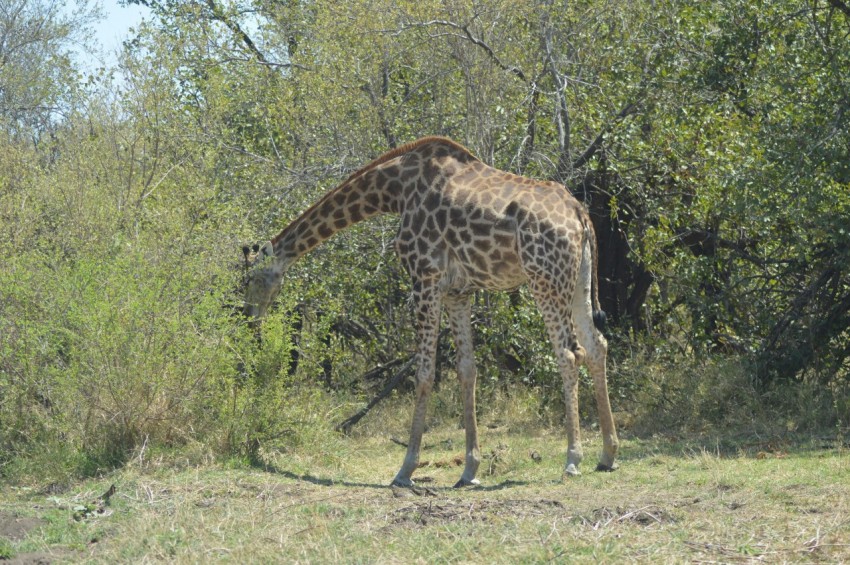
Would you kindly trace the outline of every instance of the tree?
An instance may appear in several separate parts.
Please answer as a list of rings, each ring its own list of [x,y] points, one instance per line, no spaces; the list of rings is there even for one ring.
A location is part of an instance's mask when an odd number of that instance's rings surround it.
[[[78,0],[72,8],[65,8],[62,3],[49,0],[3,0],[0,4],[0,119],[7,130],[14,135],[38,135],[67,113],[73,102],[73,94],[77,89],[80,78],[73,62],[73,49],[78,48],[85,49],[91,37],[91,25],[100,15],[98,8],[90,6],[88,0]]]

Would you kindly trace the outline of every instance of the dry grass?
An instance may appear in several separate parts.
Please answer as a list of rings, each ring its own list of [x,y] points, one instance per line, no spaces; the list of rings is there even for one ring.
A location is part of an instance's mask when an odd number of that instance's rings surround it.
[[[624,440],[620,471],[600,474],[591,470],[601,442],[587,431],[585,475],[561,483],[564,443],[558,431],[522,426],[519,431],[501,423],[506,414],[498,411],[482,424],[483,462],[479,489],[451,490],[462,469],[457,464],[463,449],[463,434],[455,422],[444,421],[429,431],[418,474],[420,489],[400,490],[387,487],[405,451],[389,437],[406,438],[406,418],[388,412],[373,417],[357,438],[332,437],[288,452],[266,452],[267,469],[211,463],[185,453],[138,459],[121,471],[56,494],[44,493],[44,485],[29,489],[5,487],[0,494],[1,516],[32,519],[30,532],[0,542],[0,550],[25,562],[30,555],[62,561],[125,562],[407,562],[746,562],[850,562],[850,456],[840,444],[821,441],[805,445],[776,442],[655,438]],[[100,498],[113,483],[116,491],[106,503]]]

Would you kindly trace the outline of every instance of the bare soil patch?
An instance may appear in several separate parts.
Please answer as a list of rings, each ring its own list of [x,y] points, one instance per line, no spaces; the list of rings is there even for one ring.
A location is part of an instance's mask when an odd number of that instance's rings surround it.
[[[26,517],[21,517],[11,513],[4,512],[0,512],[0,538],[4,538],[10,541],[18,541],[24,539],[29,532],[39,527],[46,522],[38,518]]]
[[[29,553],[19,554],[8,560],[3,561],[4,565],[48,565],[54,562],[56,557],[47,553],[41,552],[35,552],[33,553]]]
[[[499,500],[479,499],[466,501],[438,500],[418,501],[395,510],[389,516],[390,526],[427,526],[455,522],[489,522],[495,519],[522,519],[534,517],[558,518],[562,520],[571,520],[585,526],[596,529],[616,524],[632,524],[638,526],[649,526],[676,522],[676,517],[667,509],[657,505],[650,505],[634,508],[614,508],[602,507],[585,514],[575,515],[569,512],[569,508],[560,501],[544,499],[532,500]]]
[[[13,542],[23,540],[29,533],[45,524],[45,521],[39,518],[19,516],[13,513],[5,512],[0,512],[0,539],[4,539]],[[52,563],[56,558],[48,553],[40,552],[34,552],[32,553],[24,553],[18,554],[11,558],[6,560],[2,560],[4,564],[15,565],[39,565]]]
[[[497,518],[522,518],[533,516],[562,515],[566,517],[566,509],[561,502],[553,500],[488,500],[453,501],[449,500],[416,502],[395,510],[390,516],[391,525],[427,526],[450,522],[487,522]]]
[[[604,507],[596,509],[587,515],[578,516],[580,522],[595,529],[613,524],[619,524],[628,523],[643,526],[676,522],[675,516],[665,508],[655,505],[649,505],[638,508],[623,508],[619,507],[613,508]]]

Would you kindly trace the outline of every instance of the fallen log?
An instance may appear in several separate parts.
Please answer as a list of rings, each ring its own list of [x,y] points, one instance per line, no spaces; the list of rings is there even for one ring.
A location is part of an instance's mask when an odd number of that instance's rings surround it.
[[[390,379],[382,390],[363,408],[353,415],[336,426],[334,430],[341,431],[348,436],[351,429],[377,405],[382,400],[388,396],[401,382],[415,363],[416,355],[411,354],[394,376]],[[385,366],[368,371],[367,375],[374,375],[377,370],[384,371],[389,367]],[[390,364],[394,366],[401,363],[401,360],[396,360]]]

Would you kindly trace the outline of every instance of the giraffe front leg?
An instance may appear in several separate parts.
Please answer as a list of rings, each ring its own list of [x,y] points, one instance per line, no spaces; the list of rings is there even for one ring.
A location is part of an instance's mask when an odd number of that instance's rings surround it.
[[[471,324],[471,306],[469,297],[460,297],[450,299],[445,302],[455,342],[457,355],[457,373],[462,391],[464,415],[463,419],[466,439],[465,467],[460,480],[453,486],[457,488],[480,484],[475,477],[480,464],[475,402],[475,391],[477,372],[475,363],[472,331]]]
[[[414,484],[411,477],[418,465],[421,442],[424,431],[428,400],[434,383],[434,368],[440,316],[440,304],[433,289],[423,288],[421,284],[414,284],[414,298],[417,304],[417,310],[419,346],[417,353],[419,358],[416,379],[415,403],[407,452],[402,465],[392,483],[397,486],[409,487]]]
[[[422,438],[424,430],[428,399],[433,385],[434,376],[432,370],[429,375],[423,373],[423,367],[420,360],[420,368],[417,373],[416,396],[414,411],[407,451],[402,465],[391,485],[406,487],[413,486],[412,474],[418,466]]]
[[[460,479],[453,487],[457,488],[478,485],[480,481],[475,477],[481,461],[478,441],[477,424],[475,412],[475,393],[476,371],[473,359],[467,361],[458,361],[458,369],[461,383],[464,407],[464,421],[466,450],[465,457],[465,467]]]

